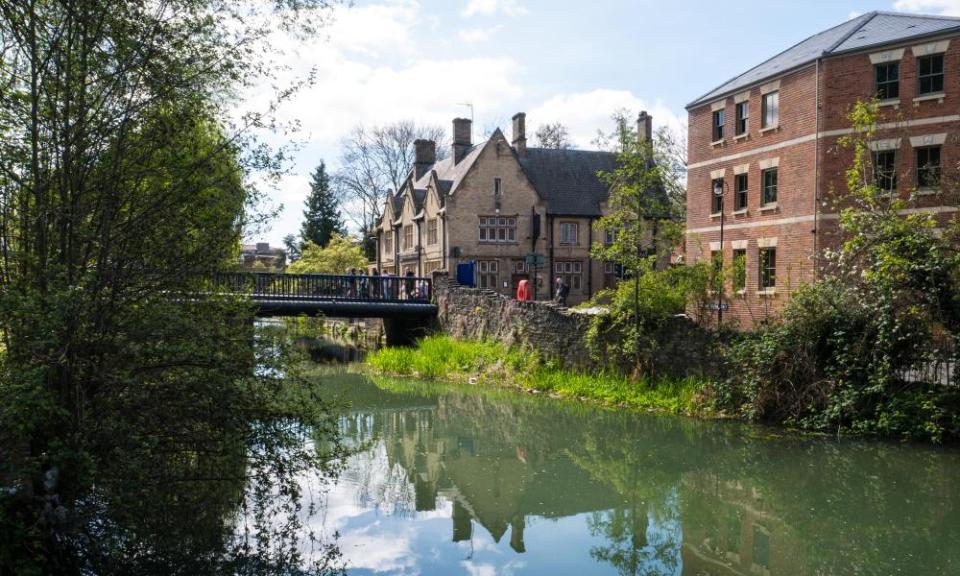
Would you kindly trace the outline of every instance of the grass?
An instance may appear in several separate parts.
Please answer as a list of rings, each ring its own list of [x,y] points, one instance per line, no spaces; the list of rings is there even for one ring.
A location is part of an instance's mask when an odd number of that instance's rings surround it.
[[[618,375],[600,372],[590,373],[561,369],[553,362],[543,360],[536,352],[508,347],[498,342],[458,341],[446,336],[432,336],[419,341],[417,346],[412,348],[386,348],[375,352],[367,357],[367,364],[374,370],[383,374],[511,386],[548,393],[560,397],[587,400],[630,409],[701,415],[706,412],[700,392],[704,384],[694,379],[672,380],[637,380]]]

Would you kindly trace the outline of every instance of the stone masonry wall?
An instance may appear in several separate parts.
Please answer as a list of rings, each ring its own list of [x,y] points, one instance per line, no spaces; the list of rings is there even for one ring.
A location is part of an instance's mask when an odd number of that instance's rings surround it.
[[[542,302],[520,302],[490,290],[464,287],[452,280],[443,272],[436,272],[433,277],[434,300],[438,307],[438,323],[442,332],[458,339],[492,339],[514,346],[527,347],[537,351],[544,357],[558,359],[564,367],[576,370],[585,370],[611,367],[606,361],[592,359],[587,341],[590,316],[561,309],[552,303]],[[719,367],[716,338],[687,317],[676,317],[662,332],[654,369],[658,374],[680,377],[718,374]]]

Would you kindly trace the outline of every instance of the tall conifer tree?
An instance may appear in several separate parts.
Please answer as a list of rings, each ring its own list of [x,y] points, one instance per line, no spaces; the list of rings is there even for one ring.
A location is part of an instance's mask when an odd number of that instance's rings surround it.
[[[311,191],[306,200],[306,208],[304,212],[304,219],[301,230],[301,239],[302,243],[312,242],[318,246],[325,247],[335,233],[343,234],[343,221],[337,205],[337,200],[330,186],[330,180],[325,168],[325,164],[322,160],[313,173],[310,185]]]

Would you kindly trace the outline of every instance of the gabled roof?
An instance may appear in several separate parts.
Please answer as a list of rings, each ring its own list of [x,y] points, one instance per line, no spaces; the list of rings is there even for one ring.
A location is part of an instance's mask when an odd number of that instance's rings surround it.
[[[874,11],[857,17],[808,38],[723,84],[687,105],[688,109],[716,100],[752,86],[765,80],[809,64],[820,58],[863,49],[960,30],[960,18],[906,14]]]
[[[608,199],[609,187],[596,176],[599,171],[612,172],[615,168],[617,155],[607,152],[582,150],[534,148],[528,148],[520,163],[534,187],[547,204],[548,213],[569,216],[601,216],[600,205]]]

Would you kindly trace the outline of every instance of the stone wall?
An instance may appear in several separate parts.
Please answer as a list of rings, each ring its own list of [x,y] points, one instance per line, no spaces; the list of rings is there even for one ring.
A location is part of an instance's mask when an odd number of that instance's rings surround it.
[[[565,368],[582,370],[612,368],[604,360],[591,358],[587,337],[591,317],[585,314],[576,313],[547,302],[520,302],[489,290],[464,287],[452,280],[442,271],[433,275],[434,299],[438,307],[438,322],[440,331],[455,338],[479,340],[492,339],[514,346],[527,347],[537,351],[544,357],[558,359]],[[653,367],[655,373],[679,377],[716,374],[719,366],[715,337],[687,317],[678,316],[669,323],[659,338],[660,343]]]

